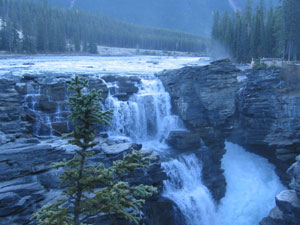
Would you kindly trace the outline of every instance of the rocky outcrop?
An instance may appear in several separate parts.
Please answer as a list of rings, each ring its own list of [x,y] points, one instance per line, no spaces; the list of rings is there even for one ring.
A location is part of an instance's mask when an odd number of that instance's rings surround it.
[[[45,73],[47,74],[26,74],[21,77],[7,75],[0,78],[0,143],[4,143],[15,140],[16,138],[29,136],[33,134],[38,137],[52,137],[68,132],[72,128],[68,118],[70,111],[69,107],[66,103],[68,96],[67,83],[69,83],[72,76],[71,74],[64,74],[62,75]],[[102,96],[105,100],[108,95],[108,90],[113,95],[121,100],[126,101],[132,95],[138,91],[137,83],[140,83],[140,78],[133,76],[105,75],[106,76],[88,75],[82,75],[89,80],[89,85],[90,89],[95,89],[102,90]]]
[[[225,182],[222,177],[222,171],[220,167],[220,161],[224,153],[224,142],[225,138],[242,146],[248,150],[263,156],[270,160],[276,167],[276,171],[285,185],[289,184],[292,189],[279,194],[276,199],[277,206],[272,211],[269,216],[263,220],[260,224],[299,224],[299,213],[298,209],[300,180],[299,173],[299,159],[295,162],[296,156],[300,154],[300,98],[299,91],[295,85],[291,85],[283,79],[283,75],[286,71],[276,68],[271,68],[264,70],[252,70],[240,71],[227,61],[216,61],[210,65],[202,67],[187,67],[179,70],[169,71],[158,74],[166,89],[170,93],[174,112],[178,114],[192,134],[197,132],[208,148],[205,154],[198,154],[203,160],[203,180],[217,200],[224,195]],[[183,135],[170,135],[171,143],[186,142]],[[286,170],[293,164],[292,168]]]
[[[113,96],[117,98],[121,101],[128,101],[132,94],[139,92],[138,91],[137,83],[138,85],[141,81],[141,79],[135,76],[129,76],[111,75],[104,75],[106,76],[102,76],[102,79],[112,84],[110,88],[110,92]]]
[[[276,171],[284,183],[288,185],[290,179],[286,171],[295,160],[295,158],[300,152],[300,101],[300,97],[297,90],[290,88],[281,78],[282,69],[276,69],[273,68],[265,70],[253,70],[245,72],[247,79],[242,83],[236,96],[236,101],[237,107],[235,128],[231,136],[231,140],[243,146],[248,150],[264,156],[276,165]]]
[[[191,133],[193,132],[182,130],[184,131],[178,130],[174,130],[176,131],[171,131],[166,141],[168,144],[170,146],[176,149],[182,150],[186,150],[197,149],[201,146],[201,138],[199,134],[197,133]]]
[[[296,162],[288,169],[288,173],[291,179],[291,181],[289,185],[293,190],[295,190],[299,198],[300,198],[300,154],[298,157],[297,155]]]
[[[60,179],[59,181],[60,170],[55,170],[51,168],[51,163],[59,161],[65,158],[68,159],[72,157],[76,147],[70,145],[65,141],[58,139],[53,139],[49,141],[42,141],[41,143],[36,139],[29,140],[20,138],[17,142],[5,144],[0,146],[0,224],[4,225],[8,224],[12,225],[27,224],[31,224],[31,214],[45,204],[58,197],[61,191],[59,187]],[[130,153],[133,147],[137,147],[137,145],[130,143],[115,143],[111,141],[107,142],[105,139],[99,139],[100,143],[94,149],[96,154],[90,160],[91,165],[101,162],[108,166],[110,166],[114,160],[122,158],[125,154]],[[154,160],[148,169],[138,169],[133,177],[128,177],[127,181],[133,184],[147,184],[156,186],[160,190],[162,190],[162,181],[166,179],[166,175],[162,169],[158,155],[152,155]],[[152,220],[159,220],[159,214],[152,215],[150,210],[154,204],[158,207],[166,204],[164,200],[160,200],[160,195],[156,195],[147,202],[144,213],[146,218],[150,216]],[[169,208],[171,210],[164,209],[170,213],[173,209]],[[113,150],[118,148],[118,151]]]
[[[205,152],[207,160],[203,162],[203,177],[204,183],[208,186],[216,200],[220,200],[225,195],[225,180],[221,166],[221,159],[224,153],[224,147],[225,137],[228,136],[232,128],[235,111],[235,96],[238,85],[237,78],[240,71],[227,60],[214,62],[210,65],[201,67],[187,67],[177,70],[167,71],[157,74],[163,83],[166,90],[170,93],[172,104],[173,112],[179,115],[189,130],[203,140],[210,150]],[[186,143],[181,136],[178,142]],[[195,144],[192,148],[196,149],[200,146]],[[170,139],[174,139],[174,134],[171,133]]]
[[[272,209],[268,217],[264,218],[260,223],[260,225],[296,225],[300,224],[300,200],[294,190],[286,190],[279,193],[276,197],[276,208]]]

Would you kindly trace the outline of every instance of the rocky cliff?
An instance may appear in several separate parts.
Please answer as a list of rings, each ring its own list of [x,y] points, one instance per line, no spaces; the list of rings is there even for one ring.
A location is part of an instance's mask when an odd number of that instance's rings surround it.
[[[180,142],[184,144],[188,141],[195,140],[190,146],[195,149],[200,148],[200,139],[202,139],[209,150],[203,153],[201,157],[205,157],[203,169],[203,178],[204,182],[209,188],[217,201],[221,199],[224,195],[226,182],[221,167],[221,160],[224,153],[224,145],[225,139],[230,132],[233,124],[233,119],[235,112],[235,96],[238,84],[237,79],[240,70],[235,67],[225,60],[213,63],[210,65],[202,67],[186,67],[178,70],[168,71],[156,74],[162,81],[166,89],[170,94],[174,113],[179,115],[184,122],[186,126],[191,132],[181,137]],[[171,145],[175,143],[174,137],[171,137],[169,142]]]
[[[224,140],[228,139],[244,147],[248,150],[268,158],[276,167],[276,172],[286,186],[292,181],[290,186],[294,191],[281,193],[276,200],[278,207],[272,213],[281,211],[283,216],[292,210],[281,207],[281,202],[289,199],[297,206],[299,200],[295,191],[299,186],[299,176],[294,172],[293,178],[287,174],[287,170],[295,161],[296,156],[300,154],[299,136],[300,128],[300,93],[298,89],[288,84],[283,78],[284,70],[272,68],[265,70],[252,70],[240,71],[227,60],[222,60],[203,67],[188,67],[177,70],[163,72],[157,75],[162,81],[166,89],[170,93],[174,112],[178,114],[190,130],[190,136],[185,134],[176,139],[173,134],[169,139],[171,144],[180,148],[177,142],[186,142],[185,140],[194,140],[193,135],[198,135],[209,149],[209,154],[205,158],[203,170],[205,183],[211,190],[216,200],[223,198],[225,191],[225,181],[220,168],[220,161],[224,153]],[[299,220],[295,219],[294,213],[280,221],[292,221],[287,224],[298,224]],[[298,171],[298,163],[290,171]],[[199,143],[193,142],[194,149],[199,147]]]
[[[70,131],[71,127],[68,118],[70,110],[66,103],[68,95],[67,84],[72,76],[67,74],[63,75],[51,74],[41,74],[37,75],[25,75],[21,77],[7,75],[0,80],[0,225],[35,224],[31,219],[31,214],[45,204],[54,200],[61,192],[58,178],[61,172],[51,168],[51,163],[73,157],[74,147],[54,136]],[[180,212],[170,200],[163,198],[160,194],[162,190],[162,182],[167,178],[165,173],[162,169],[160,160],[157,155],[152,155],[155,159],[149,168],[136,171],[135,176],[130,177],[126,180],[133,184],[148,184],[158,187],[159,193],[147,201],[144,210],[144,222],[148,224],[165,224],[165,220],[173,221],[182,219]],[[100,78],[94,75],[86,76],[89,80],[90,88],[103,89],[103,98],[107,97],[109,88],[111,94],[123,101],[127,100],[129,96],[139,91],[135,84],[141,81],[136,77],[126,77],[111,75],[107,75]],[[142,146],[121,140],[112,140],[99,138],[99,144],[94,149],[96,155],[91,159],[91,163],[103,162],[106,166],[111,165],[112,161],[120,158],[125,154],[130,152],[132,148],[140,150]],[[106,81],[116,85],[107,86]],[[163,209],[163,213],[152,209]],[[100,222],[106,223],[103,217]]]

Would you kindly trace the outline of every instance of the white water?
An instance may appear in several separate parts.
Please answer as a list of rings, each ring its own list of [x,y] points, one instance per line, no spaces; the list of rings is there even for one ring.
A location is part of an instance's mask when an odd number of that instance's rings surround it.
[[[164,182],[164,195],[174,201],[183,213],[188,225],[258,225],[262,218],[268,215],[270,211],[275,205],[275,197],[281,190],[285,189],[274,171],[275,167],[265,159],[252,153],[247,152],[240,146],[227,142],[226,145],[226,153],[222,161],[222,167],[225,171],[225,175],[227,183],[227,191],[217,210],[215,204],[207,188],[202,184],[201,175],[201,162],[198,161],[195,155],[185,155],[177,159],[173,159],[162,164],[170,179]]]
[[[266,159],[252,153],[247,152],[241,147],[226,141],[226,153],[222,162],[222,167],[225,171],[225,175],[227,183],[227,190],[225,198],[222,199],[218,214],[219,214],[220,220],[219,224],[228,225],[257,225],[262,218],[268,216],[269,212],[275,205],[275,197],[280,191],[285,189],[275,172],[275,167],[266,160]]]
[[[170,180],[164,181],[164,190],[163,195],[174,201],[177,205],[183,214],[187,225],[256,225],[263,217],[267,216],[271,208],[275,206],[275,195],[284,189],[274,171],[274,167],[263,158],[245,151],[244,149],[236,145],[230,143],[226,143],[226,153],[222,162],[222,166],[225,171],[225,176],[228,183],[226,195],[222,200],[220,206],[216,207],[209,191],[203,184],[201,175],[202,171],[202,164],[194,154],[184,155],[177,157],[172,156],[162,164]],[[130,139],[143,144],[144,148],[151,148],[159,152],[160,154],[165,155],[168,148],[164,142],[170,131],[176,129],[184,129],[183,125],[179,118],[171,114],[170,96],[165,90],[160,80],[151,75],[143,76],[141,83],[137,84],[139,88],[138,93],[134,95],[127,101],[121,101],[110,95],[105,105],[114,110],[114,116],[111,126],[110,135],[130,137]]]
[[[164,196],[174,201],[180,209],[185,217],[186,223],[188,225],[209,225],[216,224],[216,210],[215,205],[208,189],[202,184],[202,180],[201,175],[202,173],[201,162],[199,162],[194,154],[189,155],[183,155],[178,159],[174,159],[168,162],[163,163],[163,166],[169,178],[170,179],[164,182]]]
[[[143,142],[144,145],[151,144],[157,145],[159,142],[162,146],[170,131],[173,130],[184,129],[183,124],[179,117],[171,114],[171,109],[170,96],[165,90],[160,80],[154,77],[147,78],[141,80],[141,84],[139,84],[139,89],[138,93],[134,95],[127,101],[120,101],[115,97],[109,95],[106,102],[107,108],[113,109],[114,113],[110,126],[110,135],[117,136],[126,136],[130,138],[134,141]]]
[[[202,62],[197,58],[147,57],[130,57],[126,58],[114,57],[38,57],[34,58],[23,58],[2,60],[0,67],[0,75],[9,72],[14,75],[22,75],[26,73],[34,74],[44,71],[56,73],[71,73],[69,72],[91,74],[91,72],[98,74],[115,73],[125,75],[139,75],[144,78],[139,86],[139,92],[126,102],[122,102],[111,96],[108,97],[107,105],[114,110],[114,118],[110,134],[117,136],[125,136],[137,142],[142,143],[145,148],[151,148],[156,150],[161,154],[165,154],[167,147],[164,141],[170,130],[184,128],[178,117],[171,114],[170,96],[165,91],[161,83],[153,74],[164,69],[170,69],[179,68],[186,64],[206,64],[206,59]],[[183,155],[177,158],[172,157],[162,164],[170,179],[164,183],[164,194],[175,202],[183,213],[188,225],[255,225],[265,216],[274,205],[274,197],[283,187],[274,172],[274,167],[262,158],[247,152],[238,146],[226,142],[227,152],[223,160],[222,165],[225,170],[225,175],[228,183],[226,196],[217,210],[209,192],[202,183],[201,176],[201,164],[194,155]],[[149,59],[159,60],[159,64],[149,63]],[[24,65],[28,61],[33,62],[35,65]]]

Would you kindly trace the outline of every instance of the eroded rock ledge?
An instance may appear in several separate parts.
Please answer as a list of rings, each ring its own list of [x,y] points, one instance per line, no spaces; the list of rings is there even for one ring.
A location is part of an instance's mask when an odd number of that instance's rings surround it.
[[[216,200],[223,198],[225,191],[225,180],[223,176],[223,172],[220,168],[220,162],[224,153],[224,140],[227,139],[244,147],[248,150],[268,158],[276,167],[276,172],[286,186],[290,184],[291,190],[277,195],[277,206],[262,223],[263,225],[280,224],[299,224],[298,208],[300,179],[299,174],[299,159],[289,170],[289,175],[286,170],[295,162],[296,156],[300,154],[300,97],[299,90],[292,87],[282,78],[282,69],[271,68],[264,70],[252,70],[240,71],[227,60],[222,60],[203,67],[186,67],[178,70],[166,71],[157,75],[162,81],[166,89],[170,93],[174,113],[178,114],[190,131],[191,138],[196,134],[200,136],[209,150],[204,161],[204,183],[208,186]],[[186,134],[179,136],[179,140],[190,137]],[[280,207],[286,204],[292,207]],[[195,143],[196,149],[199,143]]]
[[[221,160],[225,152],[224,149],[225,138],[229,135],[233,126],[234,116],[236,108],[235,103],[235,96],[238,85],[237,76],[242,72],[231,64],[228,60],[214,62],[210,65],[201,67],[187,67],[177,70],[166,71],[156,75],[161,79],[167,92],[169,92],[171,97],[173,112],[179,115],[184,122],[186,126],[191,132],[179,137],[181,143],[189,142],[196,139],[193,137],[198,137],[198,142],[202,139],[209,150],[200,154],[203,159],[203,178],[204,182],[212,192],[214,198],[218,201],[225,195],[226,183],[221,166]],[[200,147],[195,141],[193,148],[196,149]],[[176,144],[174,139],[173,144]]]
[[[60,180],[58,178],[62,171],[51,168],[51,163],[59,161],[63,159],[70,159],[73,155],[74,151],[76,147],[68,144],[66,140],[54,139],[47,141],[40,141],[36,139],[18,139],[18,141],[6,144],[0,146],[0,224],[3,225],[35,224],[31,219],[31,214],[45,204],[52,201],[59,196],[61,190],[59,186]],[[103,163],[107,166],[110,166],[114,160],[121,159],[124,155],[131,152],[132,148],[137,149],[142,147],[136,144],[110,141],[105,139],[99,138],[99,144],[92,149],[96,154],[90,160],[90,164]],[[133,184],[142,184],[155,185],[161,192],[162,188],[162,181],[166,179],[166,175],[162,169],[159,157],[153,153],[151,153],[154,160],[148,169],[140,169],[136,170],[135,177],[129,177],[125,180]],[[173,214],[171,214],[174,207],[158,194],[148,200],[144,211],[145,221],[151,222],[152,221],[161,221],[159,213],[153,214],[152,208],[162,207],[162,205],[170,207],[164,210],[169,213],[171,219]]]

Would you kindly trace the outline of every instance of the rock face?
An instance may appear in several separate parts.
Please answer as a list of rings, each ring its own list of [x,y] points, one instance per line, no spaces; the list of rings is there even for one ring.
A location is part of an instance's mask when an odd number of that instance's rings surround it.
[[[101,78],[107,82],[115,84],[114,85],[110,87],[110,92],[113,96],[118,98],[121,101],[126,101],[129,99],[131,95],[138,92],[138,89],[137,84],[141,82],[140,78],[139,78],[135,76],[128,76],[110,75],[106,75]]]
[[[279,193],[276,197],[276,208],[272,209],[268,217],[264,218],[260,223],[260,225],[296,225],[300,224],[300,200],[294,190],[286,190]]]
[[[23,137],[33,134],[39,137],[53,137],[70,131],[71,125],[67,117],[70,113],[69,107],[66,103],[68,95],[67,84],[71,80],[72,74],[57,75],[59,74],[41,74],[35,75],[29,74],[22,77],[15,77],[8,75],[0,79],[0,143],[4,143],[15,140],[16,138]],[[140,78],[133,76],[129,76],[107,75],[103,76],[91,75],[85,75],[85,78],[89,79],[89,85],[90,89],[101,89],[104,100],[108,95],[108,87],[113,95],[124,101],[128,100],[130,96],[138,91],[137,83],[140,83]],[[107,84],[109,82],[109,88]]]
[[[297,155],[296,162],[288,169],[288,173],[291,179],[291,181],[289,185],[293,190],[295,190],[299,198],[300,198],[300,154],[298,157]]]
[[[177,70],[163,72],[157,75],[162,81],[165,88],[170,94],[174,113],[179,115],[184,122],[186,126],[194,134],[203,140],[210,150],[205,153],[210,156],[205,156],[208,160],[204,161],[203,170],[203,177],[204,183],[208,186],[216,200],[220,200],[225,195],[225,180],[221,166],[221,159],[224,153],[224,146],[225,138],[231,130],[233,123],[233,117],[235,113],[235,96],[238,85],[237,76],[241,71],[231,64],[228,60],[223,61],[218,61],[210,65],[202,67],[187,67]],[[171,133],[170,138],[174,144],[174,134]],[[184,143],[181,136],[178,142]],[[195,144],[194,149],[200,147]]]
[[[246,72],[247,80],[242,84],[237,94],[236,102],[237,106],[235,131],[232,134],[232,140],[243,146],[248,150],[264,156],[276,165],[276,171],[285,185],[289,185],[290,179],[286,171],[295,160],[295,158],[300,152],[300,120],[300,97],[296,90],[291,89],[284,81],[280,79],[282,71],[279,69],[269,69],[267,70],[262,70]]]
[[[61,172],[50,168],[51,163],[59,161],[65,158],[69,160],[73,155],[74,146],[68,145],[66,141],[57,140],[45,141],[36,144],[30,143],[26,143],[21,138],[18,142],[10,143],[0,146],[0,224],[4,225],[8,224],[12,225],[27,224],[32,224],[30,218],[32,213],[48,202],[59,196],[60,191],[59,186],[60,182],[58,178]],[[147,184],[156,186],[160,191],[162,188],[162,181],[166,179],[166,175],[162,170],[158,156],[154,156],[155,159],[148,169],[139,169],[136,173],[134,177],[128,177],[127,181],[133,184]],[[106,150],[109,148],[112,149],[118,148],[120,144],[112,143],[106,143],[104,139],[100,139],[101,145],[94,148],[96,155],[91,158],[91,163],[95,163],[102,162],[107,166],[111,165],[113,160],[122,158],[124,154],[129,153],[134,145],[130,143],[123,143],[122,151],[104,151],[102,144]],[[157,206],[166,204],[164,200],[160,200],[160,195],[156,195],[149,200],[146,205],[145,215],[154,220],[159,220],[159,214],[152,215],[150,210],[154,204]]]
[[[176,149],[183,150],[188,150],[198,148],[201,146],[201,139],[199,134],[197,133],[193,133],[189,131],[171,131],[166,141],[168,144],[169,145]]]
[[[200,154],[204,161],[203,170],[204,181],[211,191],[216,200],[224,196],[225,184],[220,167],[220,161],[224,153],[224,142],[225,138],[242,146],[251,151],[268,158],[276,167],[276,172],[287,186],[291,181],[290,186],[293,190],[284,192],[277,196],[277,207],[271,212],[269,217],[263,220],[261,224],[299,224],[298,201],[300,186],[299,167],[299,157],[295,163],[296,156],[300,154],[299,138],[300,134],[300,98],[299,91],[294,85],[290,85],[282,79],[283,70],[274,68],[264,70],[252,70],[240,71],[227,61],[223,60],[215,62],[208,66],[200,67],[188,67],[177,70],[164,72],[157,75],[162,81],[166,89],[170,93],[173,109],[183,120],[187,128],[193,133],[197,132],[209,149],[206,154]],[[185,142],[182,136],[171,134],[170,139],[172,143]],[[287,169],[292,165],[287,174]]]

